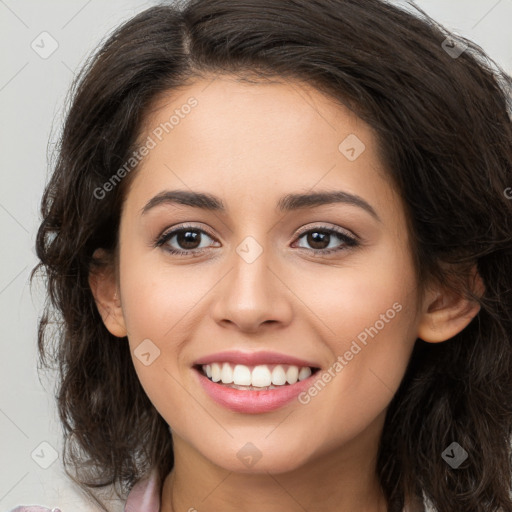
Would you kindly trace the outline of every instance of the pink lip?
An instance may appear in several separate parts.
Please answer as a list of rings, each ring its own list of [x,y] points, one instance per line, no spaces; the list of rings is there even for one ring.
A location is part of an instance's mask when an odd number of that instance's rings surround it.
[[[240,390],[216,383],[207,378],[199,369],[194,368],[194,373],[197,377],[200,384],[208,395],[217,403],[236,412],[253,414],[269,412],[280,408],[296,399],[300,393],[312,386],[315,379],[319,376],[321,372],[317,372],[309,377],[292,385],[285,385],[279,388],[264,391]]]
[[[308,361],[284,354],[266,351],[254,352],[250,353],[237,351],[223,351],[203,357],[194,362],[194,365],[203,365],[216,362],[219,363],[226,362],[234,364],[241,364],[249,366],[261,365],[265,364],[269,365],[274,364],[284,364],[293,365],[301,367],[305,367],[320,368],[319,364],[314,362]]]

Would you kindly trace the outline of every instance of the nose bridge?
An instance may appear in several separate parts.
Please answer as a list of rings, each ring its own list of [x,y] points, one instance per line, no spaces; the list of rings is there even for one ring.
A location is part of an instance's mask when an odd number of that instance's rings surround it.
[[[262,239],[264,235],[260,234],[256,236],[250,235],[246,236],[236,247],[233,255],[232,262],[234,267],[231,285],[231,289],[235,298],[240,306],[246,308],[261,309],[264,305],[270,302],[267,297],[271,283],[269,283],[270,274],[269,265],[271,257],[266,239]]]
[[[275,276],[275,271],[276,262],[270,249],[271,245],[268,241],[266,233],[255,235],[248,235],[235,247],[228,264],[232,269],[222,287],[215,308],[215,316],[217,321],[229,321],[246,330],[254,330],[262,323],[271,321],[288,322],[291,311],[285,292],[285,288]]]

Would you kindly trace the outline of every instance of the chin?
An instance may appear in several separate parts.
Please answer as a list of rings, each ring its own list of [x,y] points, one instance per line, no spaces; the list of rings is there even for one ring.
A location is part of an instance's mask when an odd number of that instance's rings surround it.
[[[216,465],[223,468],[228,471],[245,474],[261,474],[270,473],[274,474],[290,472],[298,469],[308,462],[305,453],[298,459],[297,454],[302,452],[302,448],[295,446],[285,449],[279,450],[274,446],[270,446],[258,448],[257,441],[253,443],[249,441],[238,447],[228,447],[221,453],[205,454],[210,461]]]

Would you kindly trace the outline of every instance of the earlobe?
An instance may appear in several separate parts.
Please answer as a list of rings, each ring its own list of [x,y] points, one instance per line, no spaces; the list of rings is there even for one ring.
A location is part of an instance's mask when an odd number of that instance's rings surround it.
[[[418,326],[417,337],[429,343],[436,343],[445,341],[453,337],[464,329],[480,311],[480,305],[476,301],[464,296],[464,293],[456,294],[447,288],[439,286],[438,288],[429,292],[426,297],[424,310],[420,319]],[[475,295],[481,297],[485,291],[485,287],[482,280],[474,266],[468,280],[468,284]]]
[[[111,334],[120,338],[125,337],[127,334],[121,303],[118,293],[114,269],[112,264],[106,264],[100,269],[92,269],[89,274],[89,283],[95,302],[104,324]],[[105,259],[106,252],[102,249],[97,249],[92,256],[96,259]]]

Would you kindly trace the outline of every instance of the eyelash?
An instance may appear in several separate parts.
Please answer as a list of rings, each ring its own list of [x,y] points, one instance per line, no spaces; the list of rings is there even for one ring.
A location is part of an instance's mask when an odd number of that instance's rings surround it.
[[[330,235],[335,235],[341,239],[344,243],[341,248],[329,249],[308,249],[300,246],[299,249],[314,252],[321,255],[325,255],[346,250],[359,245],[358,238],[347,235],[345,232],[324,226],[319,226],[314,228],[310,228],[301,232],[297,236],[297,240],[306,234],[313,232],[327,233]],[[155,248],[162,246],[177,234],[184,231],[195,231],[206,234],[211,238],[215,240],[213,236],[206,231],[195,226],[185,224],[168,232],[162,233],[153,245]],[[200,256],[207,248],[187,250],[180,250],[169,248],[164,248],[167,252],[174,255],[191,256]]]

